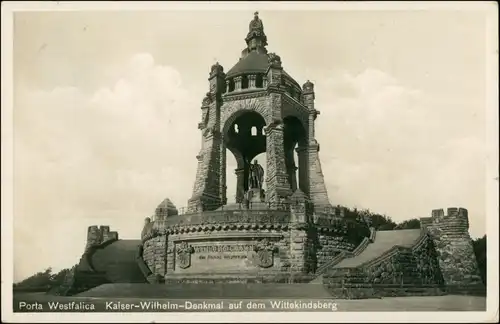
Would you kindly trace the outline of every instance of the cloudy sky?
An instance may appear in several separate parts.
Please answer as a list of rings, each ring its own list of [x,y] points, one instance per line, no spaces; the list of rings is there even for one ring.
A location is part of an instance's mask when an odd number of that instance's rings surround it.
[[[49,266],[58,269],[74,265],[83,253],[87,225],[108,224],[124,238],[139,238],[143,221],[166,196],[179,207],[185,206],[192,192],[201,135],[196,125],[201,119],[200,103],[208,88],[209,67],[217,61],[228,71],[238,60],[253,12],[254,8],[245,11],[35,12],[16,13],[14,23],[14,271],[16,281]],[[317,121],[317,139],[321,145],[320,157],[331,202],[385,213],[397,221],[430,215],[431,209],[458,206],[469,208],[472,235],[476,237],[485,234],[486,74],[485,12],[415,11],[260,11],[271,51],[280,55],[285,69],[301,84],[309,79],[316,84],[316,107],[322,112]],[[228,158],[228,197],[234,197],[234,158]]]

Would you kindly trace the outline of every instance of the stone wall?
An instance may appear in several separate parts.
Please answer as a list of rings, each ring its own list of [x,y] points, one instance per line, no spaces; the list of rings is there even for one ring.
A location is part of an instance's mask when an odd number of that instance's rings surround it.
[[[166,266],[167,244],[167,235],[159,235],[143,242],[143,248],[142,257],[144,261],[147,265],[153,274],[163,276],[166,274]]]
[[[108,241],[114,241],[118,240],[118,233],[115,231],[110,231],[110,227],[105,225],[97,226],[98,225],[88,226],[86,246],[85,249],[86,251],[92,247],[96,246]]]
[[[316,251],[317,234],[314,226],[306,223],[305,209],[293,209],[293,218],[290,211],[262,210],[226,210],[173,216],[147,224],[149,229],[143,236],[143,259],[153,274],[165,276],[166,280],[193,280],[197,282],[217,279],[224,280],[239,280],[245,282],[253,280],[276,281],[304,276],[303,280],[307,280],[306,275],[314,272],[317,258]],[[255,248],[266,241],[268,241],[270,249],[264,252],[273,254],[271,264],[261,264],[269,261],[265,254],[261,260],[260,250]],[[325,259],[334,257],[334,252],[329,256],[323,253]]]
[[[317,209],[313,217],[315,236],[317,237],[316,246],[317,268],[319,269],[330,263],[336,257],[343,253],[349,255],[358,248],[365,238],[368,240],[371,234],[370,230],[366,224],[355,220],[346,218],[345,209],[339,206],[337,207],[331,207],[324,209]]]
[[[351,242],[344,236],[328,232],[324,232],[319,235],[319,245],[317,251],[317,262],[318,268],[322,267],[323,265],[327,263],[333,258],[339,254],[344,251],[352,252],[356,248],[357,244],[355,242]]]
[[[439,295],[444,293],[443,278],[438,264],[437,255],[433,242],[424,230],[419,239],[412,248],[396,246],[379,256],[356,267],[334,269],[324,275],[324,284],[334,297],[351,299],[396,296],[419,295]]]
[[[445,285],[449,291],[460,291],[464,292],[481,289],[484,285],[481,279],[469,232],[468,210],[462,208],[448,208],[446,215],[443,209],[433,210],[431,218],[424,218],[420,220],[424,228],[428,230],[436,250],[437,257]]]

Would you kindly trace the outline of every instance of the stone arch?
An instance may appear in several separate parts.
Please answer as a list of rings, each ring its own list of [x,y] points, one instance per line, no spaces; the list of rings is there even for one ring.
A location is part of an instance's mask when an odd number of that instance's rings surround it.
[[[284,120],[288,118],[294,118],[301,122],[303,128],[306,130],[308,129],[308,122],[309,114],[300,110],[290,107],[287,109],[286,107],[282,110],[282,114],[283,120]],[[307,130],[306,132],[306,137],[307,135]]]
[[[221,107],[221,123],[222,127],[221,132],[224,136],[227,134],[229,129],[234,121],[240,116],[246,112],[251,111],[257,112],[259,114],[263,117],[267,126],[270,122],[270,117],[265,102],[262,98],[252,98],[250,99],[245,99],[232,102],[228,102]]]

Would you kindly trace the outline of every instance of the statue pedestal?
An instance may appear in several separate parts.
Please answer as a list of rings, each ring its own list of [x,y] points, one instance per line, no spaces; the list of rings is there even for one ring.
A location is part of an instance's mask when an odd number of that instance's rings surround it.
[[[246,192],[245,197],[248,201],[250,203],[261,203],[265,202],[265,198],[262,194],[261,196],[261,189],[257,188],[253,188],[251,189],[250,189]]]

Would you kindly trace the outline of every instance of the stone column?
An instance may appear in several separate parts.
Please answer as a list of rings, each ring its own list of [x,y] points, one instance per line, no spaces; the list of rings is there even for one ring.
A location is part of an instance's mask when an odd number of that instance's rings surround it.
[[[298,172],[299,170],[298,179],[298,186],[305,194],[309,196],[309,186],[307,181],[308,179],[308,148],[305,146],[300,146],[296,148],[296,151],[298,155],[298,165],[299,163]]]
[[[306,273],[311,271],[314,261],[311,255],[310,250],[312,241],[310,239],[307,230],[307,220],[306,195],[298,188],[291,197],[291,206],[290,211],[291,215],[290,224],[290,253],[291,257],[290,261],[292,273]]]
[[[293,165],[288,168],[288,172],[291,183],[290,182],[292,192],[294,192],[297,188],[297,182],[296,171],[299,169],[294,165]]]
[[[316,210],[331,206],[329,200],[319,157],[319,145],[316,140],[313,139],[313,141],[309,143],[308,152],[308,164],[309,196],[314,205]]]
[[[236,76],[238,77],[234,77],[235,89],[235,91],[241,91],[242,87],[242,76]]]
[[[226,80],[226,91],[224,92],[229,93],[230,91],[230,80]]]
[[[220,154],[219,175],[220,181],[219,186],[220,200],[222,205],[225,205],[227,202],[227,190],[226,169],[226,147],[223,140],[222,142],[221,140],[220,150]]]
[[[266,141],[267,145],[266,153],[267,157],[267,175],[266,182],[267,184],[266,199],[271,205],[279,203],[284,198],[289,196],[291,192],[286,171],[285,157],[283,137],[283,125],[278,123],[269,125],[264,129],[267,137]]]
[[[236,179],[237,177],[236,196],[236,203],[241,203],[243,202],[244,194],[244,168],[237,168],[239,169],[235,169]]]
[[[248,78],[249,84],[249,88],[251,89],[256,88],[256,75],[249,75]]]
[[[208,109],[207,116],[202,132],[202,148],[198,157],[198,165],[195,183],[193,189],[193,193],[191,197],[188,201],[188,212],[196,212],[201,210],[214,210],[221,206],[223,202],[221,199],[221,186],[226,184],[221,184],[221,150],[224,146],[222,142],[222,136],[220,132],[220,108],[222,104],[220,97],[225,87],[225,75],[222,67],[218,63],[211,67],[209,82],[210,91],[204,100],[203,105]]]

